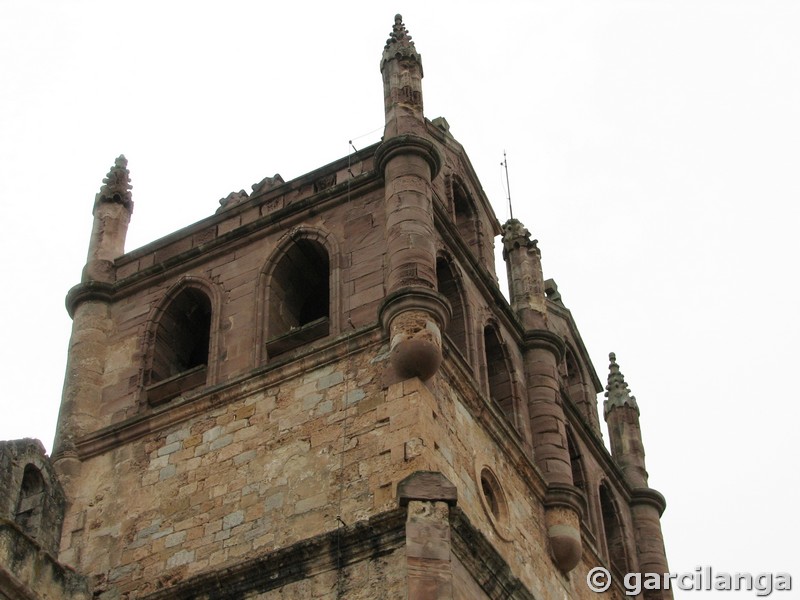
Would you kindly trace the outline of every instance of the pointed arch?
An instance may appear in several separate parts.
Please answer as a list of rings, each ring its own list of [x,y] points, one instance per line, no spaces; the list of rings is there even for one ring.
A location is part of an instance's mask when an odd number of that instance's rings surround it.
[[[582,490],[586,495],[587,489],[586,478],[582,455],[580,448],[575,439],[572,429],[568,426],[566,429],[568,449],[570,460],[573,481],[573,485]]]
[[[480,237],[478,213],[476,206],[472,197],[463,181],[455,175],[451,179],[452,191],[453,215],[458,231],[465,243],[472,249],[476,256],[481,258]]]
[[[26,534],[33,538],[37,537],[42,524],[42,516],[44,504],[45,482],[41,472],[35,465],[30,463],[25,466],[16,505],[14,520]]]
[[[483,331],[484,360],[487,389],[490,397],[501,409],[503,413],[515,429],[519,430],[513,380],[510,359],[506,347],[501,338],[499,328],[492,318],[485,325]]]
[[[594,533],[594,525],[595,521],[592,509],[592,494],[591,485],[588,480],[586,469],[584,462],[582,449],[576,438],[571,426],[567,425],[566,430],[567,444],[573,482],[573,485],[583,492],[583,513],[585,521],[588,524],[590,532]]]
[[[599,496],[606,551],[606,556],[612,568],[621,574],[629,573],[629,563],[625,541],[624,530],[618,506],[610,487],[604,480],[599,486]]]
[[[573,350],[567,343],[565,355],[566,375],[566,380],[569,396],[574,401],[578,398],[578,393],[582,391],[582,387],[584,383],[583,375],[580,366]]]
[[[218,344],[220,295],[216,286],[199,277],[185,275],[169,289],[150,315],[146,329],[144,355],[146,359],[142,380],[145,398],[151,404],[159,404],[170,400],[192,389],[216,382],[218,366]]]
[[[335,239],[329,232],[307,226],[293,228],[280,239],[259,275],[256,347],[256,364],[263,364],[272,356],[277,356],[319,338],[337,334],[340,330],[341,307],[340,278],[340,254]]]
[[[449,254],[440,251],[436,263],[437,290],[450,302],[452,314],[447,328],[444,333],[449,338],[453,345],[461,354],[467,364],[471,366],[470,339],[468,308],[463,287],[463,281],[460,271]]]
[[[47,553],[57,555],[61,539],[62,526],[64,518],[64,495],[52,464],[39,440],[26,438],[16,440],[0,441],[0,465],[4,465],[0,472],[0,517],[14,523],[29,538],[36,541]]]
[[[562,387],[566,395],[593,430],[599,433],[599,423],[597,419],[597,408],[595,398],[588,383],[582,364],[573,348],[567,342],[564,362],[565,374],[562,381]]]

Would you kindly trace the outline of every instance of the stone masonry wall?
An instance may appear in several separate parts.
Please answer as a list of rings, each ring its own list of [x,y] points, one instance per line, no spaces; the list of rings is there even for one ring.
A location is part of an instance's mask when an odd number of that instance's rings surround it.
[[[149,349],[145,344],[155,309],[162,303],[167,291],[184,282],[197,281],[211,292],[212,308],[211,353],[209,359],[209,384],[222,383],[248,372],[267,361],[263,351],[265,321],[264,288],[269,284],[261,274],[268,266],[277,244],[287,234],[285,222],[278,227],[261,231],[235,248],[206,256],[161,275],[147,287],[120,293],[120,297],[111,307],[111,318],[114,324],[104,376],[103,401],[97,413],[101,428],[149,410],[142,394]],[[384,297],[383,277],[383,228],[380,219],[383,212],[374,210],[375,204],[382,199],[378,193],[350,200],[323,214],[307,218],[296,225],[304,230],[325,232],[337,250],[330,258],[335,271],[332,275],[334,290],[332,305],[341,328],[351,330],[376,321],[379,301]]]

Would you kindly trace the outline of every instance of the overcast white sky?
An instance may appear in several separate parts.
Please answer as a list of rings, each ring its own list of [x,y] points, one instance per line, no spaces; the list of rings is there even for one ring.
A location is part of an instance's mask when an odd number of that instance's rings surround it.
[[[576,320],[602,380],[606,380],[608,351],[614,351],[640,407],[651,485],[664,493],[669,504],[662,521],[671,569],[683,573],[708,564],[718,571],[791,572],[800,587],[796,540],[800,536],[796,366],[798,337],[796,248],[800,191],[800,3],[793,1],[684,1],[422,2],[278,3],[254,2],[57,2],[0,0],[0,199],[3,218],[0,371],[0,439],[38,437],[51,449],[71,324],[62,303],[67,290],[78,281],[86,254],[94,195],[117,154],[126,153],[136,201],[126,249],[132,249],[215,212],[220,198],[279,172],[286,181],[347,154],[350,138],[359,149],[378,140],[384,123],[379,58],[396,12],[401,12],[423,58],[425,115],[446,117],[456,138],[464,145],[501,221],[508,218],[499,164],[507,150],[514,212],[540,240],[545,276],[554,278]]]

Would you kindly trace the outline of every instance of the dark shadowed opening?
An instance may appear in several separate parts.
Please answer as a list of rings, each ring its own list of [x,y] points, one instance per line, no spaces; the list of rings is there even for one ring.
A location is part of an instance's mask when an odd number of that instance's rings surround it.
[[[301,239],[291,245],[280,258],[273,272],[269,285],[269,299],[267,329],[267,350],[269,355],[274,355],[284,352],[315,339],[328,335],[329,331],[330,303],[330,263],[328,254],[322,245],[312,240]]]
[[[608,489],[605,484],[601,484],[599,490],[604,533],[606,540],[607,555],[612,567],[622,574],[628,573],[628,571],[622,527],[616,506]]]
[[[478,244],[477,215],[472,202],[464,187],[459,182],[454,182],[453,187],[453,201],[456,225],[461,236],[465,243],[476,252]]]
[[[493,326],[485,326],[484,331],[484,344],[487,374],[490,396],[499,406],[510,423],[515,424],[512,388],[510,370],[497,332]]]
[[[154,353],[149,383],[155,383],[185,372],[208,363],[211,317],[211,303],[206,294],[195,288],[184,288],[170,303],[159,320],[155,342]]]
[[[450,264],[443,258],[438,258],[436,265],[437,282],[438,290],[449,301],[452,311],[452,315],[445,333],[466,360],[468,356],[467,349],[466,324],[466,316],[463,298]]]
[[[44,480],[38,468],[32,464],[28,464],[25,468],[19,494],[15,516],[15,521],[25,533],[36,539],[41,522],[45,488]]]

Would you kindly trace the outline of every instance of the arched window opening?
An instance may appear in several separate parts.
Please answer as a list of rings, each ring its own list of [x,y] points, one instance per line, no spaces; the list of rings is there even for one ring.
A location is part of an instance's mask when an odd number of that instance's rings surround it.
[[[321,244],[313,240],[300,239],[289,246],[275,265],[269,285],[269,301],[267,323],[267,356],[274,356],[290,350],[314,340],[328,335],[330,330],[330,260],[327,252]]]
[[[511,376],[506,357],[497,332],[493,326],[485,326],[484,331],[484,344],[486,363],[486,369],[490,396],[499,406],[509,422],[515,425],[512,383]]]
[[[589,493],[581,452],[570,427],[566,429],[567,439],[567,444],[570,461],[573,485],[583,492],[582,508],[586,521],[590,526],[590,530],[594,535],[592,524],[594,520],[589,508],[590,504]]]
[[[608,559],[612,567],[621,574],[627,573],[628,571],[623,532],[618,512],[610,492],[605,484],[601,484],[599,490],[601,509],[606,545]]]
[[[455,181],[453,184],[453,205],[456,225],[462,238],[467,245],[477,251],[478,241],[478,228],[476,211],[467,191],[461,183]]]
[[[159,318],[154,341],[152,364],[149,376],[148,399],[151,403],[164,402],[206,382],[210,337],[212,307],[208,296],[197,288],[187,287],[175,296],[170,302]]]
[[[567,429],[567,441],[573,480],[573,485],[586,493],[586,483],[581,455],[577,445],[573,437],[571,430]]]
[[[24,532],[33,538],[37,538],[41,524],[45,487],[42,475],[38,468],[29,463],[25,468],[19,494],[15,516],[15,521]]]
[[[566,358],[567,384],[570,391],[570,395],[572,395],[573,386],[580,386],[583,382],[577,361],[572,351],[568,347],[566,354]]]
[[[465,359],[468,359],[466,327],[466,314],[463,297],[453,273],[452,267],[445,258],[437,258],[436,269],[438,290],[449,301],[452,311],[452,315],[445,333]]]

